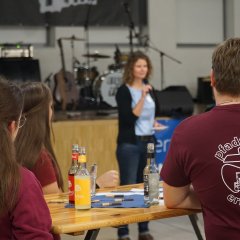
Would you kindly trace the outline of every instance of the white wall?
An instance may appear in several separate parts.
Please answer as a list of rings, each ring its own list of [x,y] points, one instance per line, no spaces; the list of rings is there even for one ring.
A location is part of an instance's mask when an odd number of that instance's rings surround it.
[[[240,1],[238,0],[233,0],[234,4],[234,8],[233,6],[234,11],[233,15],[234,19],[233,21],[234,27],[234,36],[236,36],[240,37],[240,24],[239,26],[240,18],[239,10],[240,8]]]
[[[182,64],[178,64],[166,58],[164,60],[164,77],[165,87],[171,85],[183,85],[187,86],[191,93],[193,97],[196,97],[197,85],[197,77],[201,76],[205,76],[209,74],[210,69],[211,65],[211,59],[212,47],[180,47],[182,48],[176,46],[177,41],[176,32],[176,9],[175,0],[150,0],[149,3],[149,21],[150,35],[152,40],[158,47],[158,48],[182,62]],[[157,53],[150,51],[155,68],[155,72],[154,83],[157,87],[160,87],[160,76],[159,57]]]
[[[97,52],[101,54],[107,55],[111,57],[109,58],[94,59],[90,58],[90,67],[96,66],[100,74],[102,74],[107,71],[109,65],[114,63],[114,58],[115,44],[119,44],[121,51],[127,53],[129,52],[128,41],[128,28],[122,27],[116,28],[110,27],[112,28],[100,27],[102,28],[94,27],[89,27],[90,54]],[[56,43],[54,47],[35,47],[34,56],[40,60],[42,76],[42,80],[52,72],[55,73],[61,68],[61,63],[60,52],[58,47]],[[78,38],[86,39],[86,34],[83,27],[56,27],[55,30],[55,39],[74,36]],[[87,64],[87,58],[82,56],[87,53],[86,46],[86,41],[74,41],[74,56],[80,61],[81,65]],[[67,40],[63,40],[64,56],[67,70],[71,71],[72,65],[72,56],[71,41]]]
[[[164,87],[172,85],[186,85],[194,97],[196,97],[197,87],[197,77],[208,75],[211,67],[211,55],[214,48],[209,46],[193,47],[177,47],[176,24],[176,0],[149,0],[149,36],[152,43],[151,44],[167,54],[181,61],[180,65],[164,56]],[[128,28],[123,27],[117,28],[107,28],[89,27],[89,35],[90,43],[95,43],[89,48],[92,54],[96,49],[100,53],[110,55],[110,59],[100,59],[91,63],[92,66],[96,66],[101,74],[107,70],[108,66],[114,62],[113,57],[115,49],[114,44],[118,43],[122,52],[129,52],[128,41]],[[34,52],[34,57],[40,60],[42,80],[51,73],[57,72],[60,68],[61,64],[59,50],[56,44],[54,47],[35,47]],[[233,4],[230,9],[231,19],[228,23],[230,31],[227,32],[228,36],[240,36],[240,15],[238,9],[240,9],[240,0],[228,0],[227,2]],[[85,33],[83,27],[59,27],[54,30],[56,40],[60,37],[69,37],[73,35],[80,38],[85,38]],[[154,74],[152,80],[153,85],[160,90],[160,78],[161,78],[159,53],[150,49],[146,52],[149,54],[153,62],[154,68]],[[82,55],[86,53],[85,42],[80,41],[76,41],[74,54],[82,63],[87,61]],[[64,41],[64,49],[66,60],[67,69],[71,71],[71,50],[69,41]],[[2,41],[2,34],[3,29],[0,29],[0,42],[5,42],[7,37]],[[11,37],[10,41],[15,42],[19,39],[16,37]]]

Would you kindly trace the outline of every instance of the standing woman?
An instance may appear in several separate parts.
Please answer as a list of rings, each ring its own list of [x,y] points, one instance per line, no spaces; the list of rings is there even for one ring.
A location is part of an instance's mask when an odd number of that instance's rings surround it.
[[[63,180],[61,172],[52,147],[50,134],[52,130],[51,126],[52,112],[52,95],[48,86],[40,82],[29,82],[21,85],[21,89],[24,95],[24,100],[23,115],[27,120],[25,125],[20,130],[15,142],[17,156],[20,162],[19,163],[33,172],[41,184],[44,194],[55,193],[61,192],[63,189]]]
[[[125,66],[125,69],[123,77],[124,84],[118,89],[116,96],[119,118],[119,123],[118,125],[119,129],[117,141],[117,157],[120,173],[120,185],[140,183],[143,182],[143,171],[146,164],[147,143],[154,142],[154,128],[161,124],[155,121],[155,105],[154,98],[152,95],[152,86],[148,84],[148,79],[152,72],[152,65],[149,58],[143,53],[138,51],[131,54]],[[153,238],[149,232],[148,226],[148,222],[138,223],[139,229],[139,240],[152,240]],[[119,239],[130,240],[128,226],[126,225],[118,228],[118,235]]]
[[[0,184],[0,239],[23,239],[27,240],[34,239],[44,239],[48,240],[53,239],[53,235],[50,233],[51,225],[51,220],[49,211],[43,196],[42,190],[40,185],[32,173],[28,170],[20,166],[16,161],[14,145],[13,143],[20,127],[22,127],[24,123],[24,119],[21,114],[23,105],[23,97],[19,87],[0,78],[0,135],[1,139],[0,144],[0,173],[1,177]]]

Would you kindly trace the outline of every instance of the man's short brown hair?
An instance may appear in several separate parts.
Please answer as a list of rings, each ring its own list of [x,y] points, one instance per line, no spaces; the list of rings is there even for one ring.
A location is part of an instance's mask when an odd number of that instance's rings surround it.
[[[214,75],[216,82],[215,88],[219,93],[228,94],[234,96],[240,95],[240,38],[230,38],[221,44],[217,46],[213,53],[212,58],[212,67]]]

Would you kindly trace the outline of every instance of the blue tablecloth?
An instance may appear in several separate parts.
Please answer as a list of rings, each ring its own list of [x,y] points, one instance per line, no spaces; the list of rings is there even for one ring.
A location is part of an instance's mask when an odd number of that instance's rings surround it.
[[[144,199],[142,194],[133,194],[131,195],[127,195],[123,197],[109,197],[105,195],[101,195],[93,196],[92,198],[92,202],[91,207],[94,208],[147,208],[150,206],[144,203]],[[74,208],[74,205],[72,204],[68,204],[64,206],[67,208]],[[109,203],[110,205],[108,206],[103,206],[102,204],[104,203]],[[113,203],[117,203],[119,205],[111,205]],[[122,199],[122,201],[118,201],[118,199]],[[96,201],[98,202],[93,202]]]
[[[115,200],[119,198],[109,197],[102,195],[94,196],[92,199],[92,201],[96,200],[100,200],[100,202],[92,203],[92,208],[114,208],[112,207],[119,208],[145,208],[149,207],[148,205],[144,204],[143,194],[132,194],[132,195],[128,195],[123,197],[123,201],[119,202]],[[102,206],[102,203],[106,203],[106,202],[111,204],[112,203],[116,202],[120,205],[112,206]]]

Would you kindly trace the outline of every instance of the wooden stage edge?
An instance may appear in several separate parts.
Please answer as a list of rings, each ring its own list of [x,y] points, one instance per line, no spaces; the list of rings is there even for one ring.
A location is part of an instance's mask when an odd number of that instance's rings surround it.
[[[71,150],[72,144],[77,143],[82,146],[86,146],[87,156],[87,162],[88,168],[95,163],[98,165],[98,176],[105,172],[112,169],[118,170],[118,166],[115,153],[116,151],[116,142],[118,130],[118,119],[93,119],[91,120],[69,120],[59,121],[53,122],[53,128],[54,136],[52,140],[54,149],[63,175],[64,183],[64,190],[67,191],[67,174],[69,169],[71,165]]]

